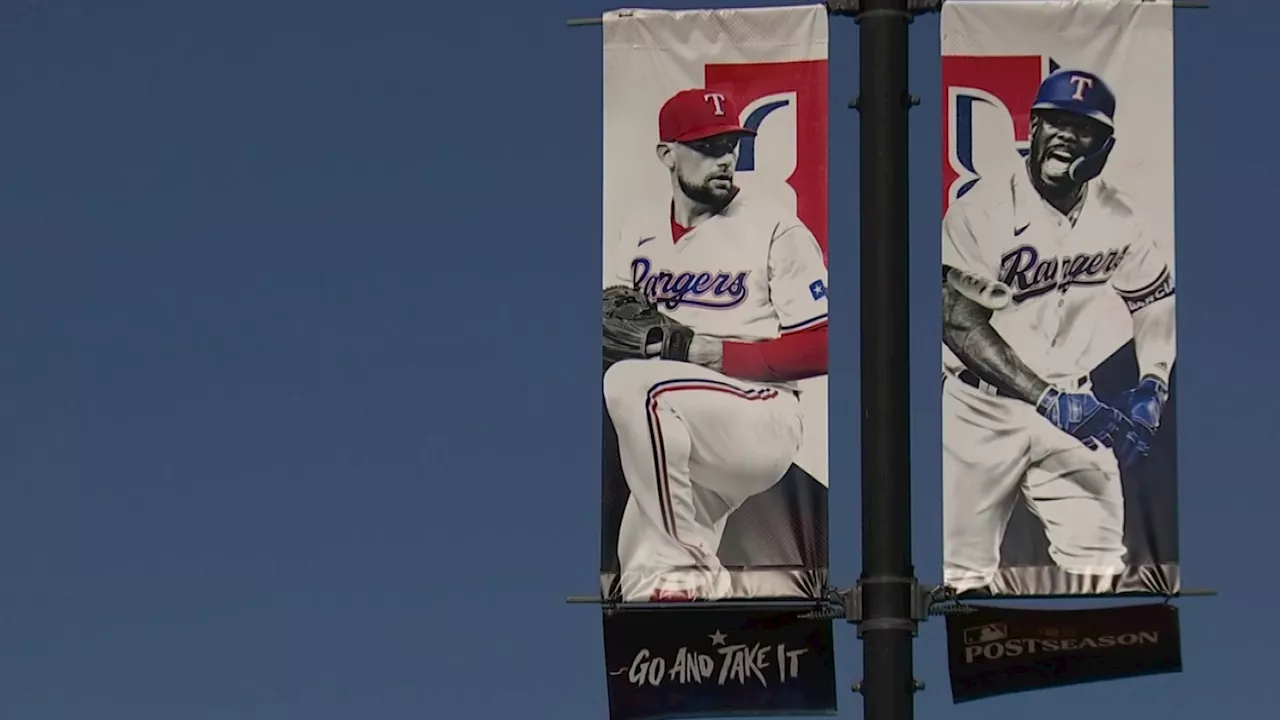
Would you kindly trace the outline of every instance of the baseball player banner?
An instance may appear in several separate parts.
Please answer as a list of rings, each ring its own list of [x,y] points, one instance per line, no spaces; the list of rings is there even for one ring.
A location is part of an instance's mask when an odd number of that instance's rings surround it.
[[[767,8],[670,11],[621,9],[604,15],[603,437],[602,596],[619,603],[823,598],[827,584],[827,170],[828,32],[824,5]]]
[[[1177,539],[1173,114],[1173,4],[1140,0],[965,1],[943,5],[941,31],[944,119],[942,253],[943,316],[942,429],[945,582],[963,596],[1038,596],[1176,593],[1180,586]]]
[[[1182,659],[1178,607],[1165,603],[1070,610],[1036,610],[1001,607],[968,607],[969,613],[950,615],[946,618],[950,679],[953,702],[960,703],[1002,695],[1104,681],[1182,672]]]
[[[619,613],[605,616],[605,630],[614,640],[606,646],[610,720],[651,720],[659,718],[783,715],[832,715],[837,709],[833,631],[830,619],[800,619],[795,612],[718,609],[712,612],[663,613],[661,632],[656,632],[652,612]]]

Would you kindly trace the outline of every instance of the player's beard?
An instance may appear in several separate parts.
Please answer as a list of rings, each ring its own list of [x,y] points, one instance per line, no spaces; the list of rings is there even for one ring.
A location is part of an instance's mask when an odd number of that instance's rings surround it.
[[[703,183],[695,184],[689,182],[682,177],[677,177],[681,192],[693,202],[716,209],[722,208],[736,195],[737,188],[731,178],[724,190],[712,187],[709,180]]]

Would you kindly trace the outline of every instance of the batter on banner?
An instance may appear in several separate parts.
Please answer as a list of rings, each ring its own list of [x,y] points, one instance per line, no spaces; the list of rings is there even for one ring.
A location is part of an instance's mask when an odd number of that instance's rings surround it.
[[[945,582],[959,592],[1006,592],[999,584],[1001,542],[1014,505],[1021,497],[1044,526],[1051,559],[1087,593],[1108,593],[1126,567],[1121,469],[1142,462],[1158,429],[1175,357],[1174,280],[1170,262],[1130,197],[1101,176],[1116,142],[1116,97],[1102,78],[1090,72],[1062,68],[1043,79],[1031,111],[1030,150],[1009,175],[985,177],[949,207],[943,221],[943,441]],[[1096,330],[1114,298],[1117,293],[1130,313],[1139,380],[1116,408],[1100,402],[1091,390],[1090,374],[1113,350],[1095,339]],[[983,305],[973,284],[986,281],[1002,302]]]
[[[739,140],[755,132],[739,124],[739,110],[725,93],[703,87],[677,91],[659,109],[656,157],[670,173],[671,197],[663,206],[629,219],[610,242],[606,286],[632,287],[672,322],[666,326],[692,330],[635,357],[614,361],[604,373],[603,388],[606,410],[617,432],[622,467],[629,492],[619,531],[620,588],[624,601],[723,599],[733,592],[732,579],[716,556],[726,521],[748,498],[771,489],[783,477],[801,449],[803,426],[796,381],[827,373],[827,271],[817,238],[796,215],[734,184]]]

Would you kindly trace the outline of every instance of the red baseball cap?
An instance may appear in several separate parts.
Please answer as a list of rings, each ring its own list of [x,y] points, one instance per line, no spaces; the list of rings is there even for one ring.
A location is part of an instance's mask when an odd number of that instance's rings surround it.
[[[728,133],[755,135],[755,131],[742,127],[738,122],[739,112],[737,107],[725,93],[703,88],[693,88],[679,91],[666,101],[660,110],[658,119],[660,142],[688,142]]]

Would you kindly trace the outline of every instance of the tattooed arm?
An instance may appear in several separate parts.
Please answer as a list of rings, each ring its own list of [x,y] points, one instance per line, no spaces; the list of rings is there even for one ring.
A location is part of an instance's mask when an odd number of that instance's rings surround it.
[[[1050,386],[1027,366],[989,323],[992,311],[965,297],[944,281],[943,286],[943,342],[979,378],[1006,391],[1034,406]]]

